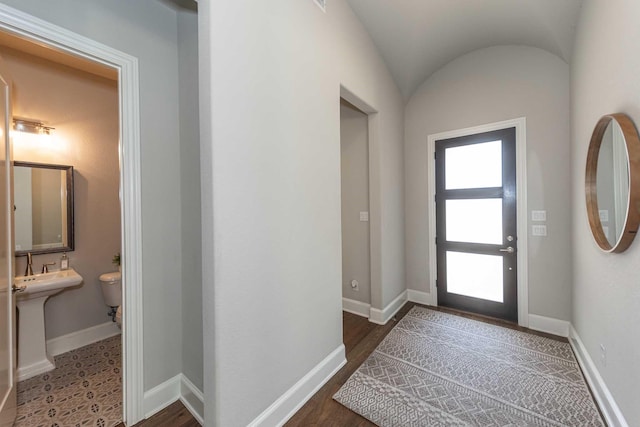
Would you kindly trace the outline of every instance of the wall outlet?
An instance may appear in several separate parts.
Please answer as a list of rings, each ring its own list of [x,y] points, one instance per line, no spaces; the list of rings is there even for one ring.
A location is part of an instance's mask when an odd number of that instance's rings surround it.
[[[604,223],[609,221],[609,211],[607,210],[599,210],[599,215],[601,223]]]
[[[535,236],[547,236],[547,229],[546,225],[532,225],[532,235]]]
[[[600,357],[602,365],[605,367],[607,366],[606,353],[606,347],[602,344],[599,345],[600,349]]]
[[[357,291],[359,291],[359,282],[356,280],[352,280],[351,282],[351,286],[352,290]]]
[[[544,210],[533,210],[531,213],[531,217],[532,221],[538,221],[542,222],[546,221],[546,211]]]

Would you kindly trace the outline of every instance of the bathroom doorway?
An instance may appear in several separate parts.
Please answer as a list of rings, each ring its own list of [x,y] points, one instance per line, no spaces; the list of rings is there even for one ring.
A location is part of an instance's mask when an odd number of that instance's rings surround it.
[[[45,133],[13,132],[15,240],[15,265],[17,276],[59,269],[68,265],[83,277],[83,284],[48,297],[44,306],[47,359],[55,358],[55,367],[31,364],[32,358],[25,357],[29,339],[20,328],[25,312],[18,312],[18,373],[16,426],[57,423],[61,425],[73,424],[112,425],[122,421],[122,357],[121,330],[116,321],[116,309],[122,305],[120,288],[108,302],[99,280],[105,272],[118,274],[122,244],[119,142],[120,123],[118,73],[112,68],[43,47],[23,38],[4,32],[0,36],[0,52],[13,81],[13,119],[40,123],[48,129]],[[66,179],[52,178],[60,168],[67,168]],[[83,399],[74,401],[73,396],[83,395]],[[25,254],[32,254],[30,265]]]
[[[0,30],[36,44],[52,52],[65,53],[76,59],[82,59],[114,69],[118,76],[119,127],[118,131],[119,147],[120,181],[119,191],[121,204],[120,217],[121,225],[123,299],[124,303],[123,318],[125,326],[122,332],[122,376],[123,406],[118,409],[126,425],[132,424],[144,418],[143,399],[143,385],[142,350],[143,336],[142,324],[141,241],[140,151],[139,92],[137,59],[107,46],[99,44],[62,28],[53,25],[0,4]]]

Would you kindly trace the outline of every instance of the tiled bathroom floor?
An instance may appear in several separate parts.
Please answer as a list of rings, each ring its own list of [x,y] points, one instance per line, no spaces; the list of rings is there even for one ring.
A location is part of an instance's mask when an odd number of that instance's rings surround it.
[[[82,426],[109,427],[118,425],[122,419],[121,335],[119,335],[55,357],[56,369],[36,377],[18,383],[18,401],[16,427],[78,427]]]

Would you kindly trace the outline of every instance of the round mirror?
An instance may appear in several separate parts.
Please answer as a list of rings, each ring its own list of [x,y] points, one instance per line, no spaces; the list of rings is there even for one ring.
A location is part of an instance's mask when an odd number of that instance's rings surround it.
[[[597,123],[592,136],[587,155],[586,176],[586,197],[588,218],[593,236],[599,247],[606,252],[621,252],[628,248],[636,234],[640,220],[640,140],[634,123],[627,115],[619,113],[603,116]]]

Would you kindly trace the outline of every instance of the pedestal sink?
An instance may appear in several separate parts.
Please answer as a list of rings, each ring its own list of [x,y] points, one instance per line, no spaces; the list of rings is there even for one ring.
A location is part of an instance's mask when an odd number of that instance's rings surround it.
[[[81,284],[83,279],[74,269],[62,270],[28,276],[19,276],[14,279],[15,287],[24,289],[17,294],[16,303],[19,311],[18,348],[18,380],[21,381],[56,368],[53,359],[46,351],[44,305],[49,296],[53,295],[67,288]]]

